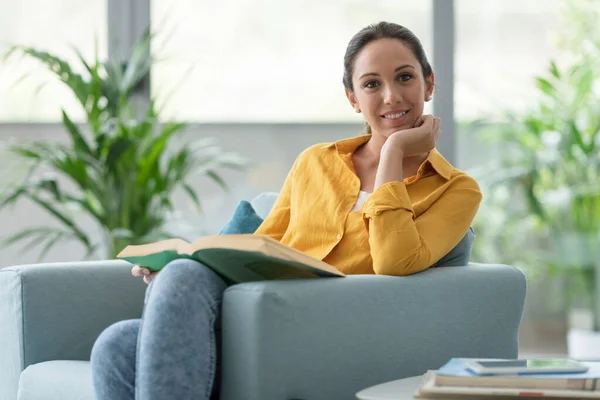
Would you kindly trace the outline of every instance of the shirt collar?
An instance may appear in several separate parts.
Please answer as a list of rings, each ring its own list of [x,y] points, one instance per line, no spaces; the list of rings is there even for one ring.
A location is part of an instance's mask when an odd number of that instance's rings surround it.
[[[454,171],[454,168],[435,147],[429,154],[426,162],[428,162],[438,174],[447,180],[450,180]]]
[[[352,153],[361,145],[367,142],[371,137],[370,133],[356,137],[339,140],[325,145],[324,148],[336,148],[340,155],[347,155]],[[447,180],[451,178],[454,168],[442,155],[435,147],[429,154],[424,164],[428,164],[441,176]],[[419,170],[421,170],[424,166],[423,164]]]
[[[363,135],[356,137],[343,139],[332,143],[326,144],[323,148],[336,148],[341,155],[345,155],[353,153],[359,146],[365,143],[370,140],[371,136],[370,134],[365,134],[367,135]]]

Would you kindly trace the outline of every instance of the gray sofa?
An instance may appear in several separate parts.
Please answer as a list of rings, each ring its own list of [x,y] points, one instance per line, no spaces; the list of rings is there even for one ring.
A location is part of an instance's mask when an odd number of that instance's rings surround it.
[[[526,284],[523,274],[511,266],[471,264],[461,267],[434,268],[409,277],[363,276],[310,280],[257,282],[235,285],[226,290],[223,306],[223,360],[221,400],[272,400],[299,399],[312,400],[351,399],[360,389],[390,380],[416,375],[437,368],[454,356],[512,358],[518,355],[518,331],[524,304]],[[91,346],[102,330],[113,322],[141,316],[145,286],[141,281],[130,276],[130,266],[121,260],[15,266],[0,270],[0,400],[93,400],[89,362]],[[273,196],[261,196],[252,202],[259,215],[267,215]]]

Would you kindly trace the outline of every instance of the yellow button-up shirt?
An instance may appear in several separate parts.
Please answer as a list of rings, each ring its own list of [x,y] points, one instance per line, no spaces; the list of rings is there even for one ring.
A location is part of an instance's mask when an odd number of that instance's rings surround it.
[[[362,144],[369,141],[371,134],[332,143],[315,145],[302,152],[293,165],[284,183],[277,200],[268,216],[255,233],[268,236],[334,266],[346,274],[409,275],[423,270],[434,264],[455,247],[467,232],[477,212],[482,196],[476,181],[464,172],[457,170],[434,148],[415,176],[409,177],[402,182],[387,182],[373,192],[358,211],[352,211],[360,193],[360,181],[353,167],[352,154]]]

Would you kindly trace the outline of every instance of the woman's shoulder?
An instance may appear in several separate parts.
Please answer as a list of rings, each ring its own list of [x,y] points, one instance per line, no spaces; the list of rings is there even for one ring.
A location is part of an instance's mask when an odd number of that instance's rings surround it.
[[[455,190],[460,189],[467,190],[481,194],[480,186],[477,180],[467,172],[456,168],[453,168],[450,179],[450,187]]]
[[[350,137],[337,140],[338,141],[324,142],[314,144],[302,151],[298,158],[311,158],[316,157],[323,158],[335,157],[339,150],[343,153],[350,152],[366,141],[371,138],[371,135],[360,135],[358,136]]]
[[[454,180],[456,179],[460,181],[466,182],[470,182],[472,184],[477,184],[477,182],[475,178],[468,172],[464,170],[457,168],[453,166],[451,169],[450,176],[450,180]]]
[[[465,171],[457,168],[452,164],[436,149],[430,152],[428,159],[430,165],[431,165],[438,175],[442,176],[445,180],[449,181],[451,187],[457,187],[455,186],[470,188],[479,190],[479,185],[475,178]]]
[[[324,142],[320,143],[314,144],[305,149],[299,154],[297,158],[297,162],[300,162],[308,160],[313,160],[319,158],[327,157],[333,155],[332,149],[335,150],[335,142]]]

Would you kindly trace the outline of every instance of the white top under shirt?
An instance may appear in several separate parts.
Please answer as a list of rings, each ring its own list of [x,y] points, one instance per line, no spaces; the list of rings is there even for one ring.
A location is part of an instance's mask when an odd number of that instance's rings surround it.
[[[352,212],[358,212],[361,208],[364,203],[370,195],[371,193],[363,191],[360,191],[359,194],[358,199],[353,209],[352,208]]]

